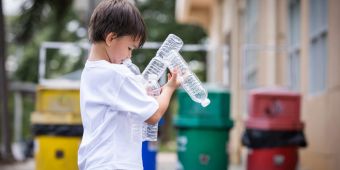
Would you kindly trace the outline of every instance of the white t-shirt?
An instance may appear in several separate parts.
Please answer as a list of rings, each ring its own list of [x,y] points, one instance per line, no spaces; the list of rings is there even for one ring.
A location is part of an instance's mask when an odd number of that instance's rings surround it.
[[[119,64],[112,64],[103,60],[98,61],[87,61],[81,76],[80,93],[80,100],[82,121],[84,129],[82,140],[78,152],[78,165],[80,170],[112,170],[116,169],[137,170],[143,169],[142,162],[142,123],[146,120],[157,110],[159,106],[157,102],[154,98],[147,95],[146,91],[138,79],[125,65]]]

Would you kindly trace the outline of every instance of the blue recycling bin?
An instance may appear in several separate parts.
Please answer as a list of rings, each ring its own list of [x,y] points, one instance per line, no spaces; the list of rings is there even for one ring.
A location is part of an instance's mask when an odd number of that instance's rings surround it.
[[[142,145],[142,157],[144,170],[156,170],[156,165],[157,147],[157,142],[144,141]]]

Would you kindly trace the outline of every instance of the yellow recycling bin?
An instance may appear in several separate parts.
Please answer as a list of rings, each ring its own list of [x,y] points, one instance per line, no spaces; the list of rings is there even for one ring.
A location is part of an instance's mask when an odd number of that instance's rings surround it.
[[[64,83],[53,82],[48,85],[39,85],[37,89],[36,98],[36,107],[34,112],[32,113],[31,118],[32,127],[34,138],[34,153],[36,170],[78,170],[77,160],[78,150],[80,143],[83,129],[81,122],[79,98],[79,87],[73,85],[69,87],[64,85]]]
[[[77,153],[81,138],[77,137],[59,136],[35,136],[35,152],[36,170],[78,170],[77,161]]]
[[[63,113],[80,114],[80,107],[79,98],[80,100],[79,88],[60,88],[45,86],[38,86],[37,90],[36,111],[41,112],[52,112],[56,114],[61,113]]]
[[[70,124],[81,124],[80,107],[80,99],[79,88],[69,87],[60,88],[47,86],[43,86],[39,85],[37,89],[36,105],[36,109],[31,116],[31,120],[32,124],[63,124],[61,125]]]

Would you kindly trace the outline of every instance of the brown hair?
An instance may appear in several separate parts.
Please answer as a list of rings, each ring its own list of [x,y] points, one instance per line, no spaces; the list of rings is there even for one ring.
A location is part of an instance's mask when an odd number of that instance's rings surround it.
[[[95,9],[91,17],[88,30],[89,38],[90,42],[94,43],[102,41],[105,41],[105,37],[111,32],[116,33],[117,37],[126,36],[126,35],[131,36],[135,39],[140,39],[139,46],[140,47],[143,45],[146,39],[146,29],[144,21],[138,9],[131,3],[126,0],[104,0],[98,4],[98,5]]]

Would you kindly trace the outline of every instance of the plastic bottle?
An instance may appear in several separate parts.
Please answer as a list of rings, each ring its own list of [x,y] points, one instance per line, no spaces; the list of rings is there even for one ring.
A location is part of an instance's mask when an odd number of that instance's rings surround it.
[[[154,124],[154,125],[143,122],[141,127],[140,123],[133,121],[131,122],[132,130],[132,139],[134,140],[138,140],[138,135],[139,137],[141,133],[142,139],[144,141],[157,141],[158,131],[158,123]],[[159,96],[161,91],[161,88],[158,82],[159,77],[155,74],[151,73],[149,75],[148,73],[146,79],[142,79],[144,84],[148,95],[153,96]],[[140,75],[140,73],[139,69],[136,65],[132,63],[130,59],[127,59],[122,62],[136,75]],[[165,66],[164,71],[167,67],[162,63],[157,60],[156,59],[156,64],[160,64]],[[152,67],[153,65],[154,64],[149,65]]]
[[[204,107],[208,106],[210,104],[210,100],[208,98],[207,92],[202,85],[201,81],[197,78],[197,77],[189,68],[186,62],[183,58],[179,53],[175,51],[171,51],[167,62],[169,63],[168,67],[172,72],[176,67],[178,70],[179,76],[181,83],[181,85],[191,98],[194,101],[199,103]]]
[[[142,128],[142,141],[157,141],[158,133],[158,122],[155,124],[154,125],[150,124],[144,122]]]
[[[144,124],[139,122],[134,114],[131,114],[130,116],[131,132],[131,139],[135,141],[139,141],[141,137],[143,140],[143,126]],[[142,83],[144,83],[144,81],[141,77],[141,74],[139,68],[134,64],[132,62],[130,58],[126,59],[121,63],[127,66],[131,72],[133,72],[135,75],[140,76]]]
[[[156,89],[156,86],[154,82],[156,82],[159,87],[158,81],[160,78],[164,73],[167,67],[168,63],[165,62],[169,60],[170,60],[171,57],[169,57],[169,52],[173,50],[175,51],[179,51],[183,45],[183,41],[180,38],[173,34],[169,34],[161,46],[157,51],[156,55],[149,63],[145,69],[142,74],[142,78],[144,82],[147,82],[146,85],[147,90],[150,95],[155,96],[159,95],[160,93],[160,87]],[[153,125],[145,123],[143,125],[142,131],[142,135],[143,141],[156,141],[157,139],[158,127],[158,122],[154,125]],[[127,65],[130,69],[133,72],[137,75],[140,74],[138,67],[134,65],[131,61],[132,60],[127,60],[123,62],[123,63]],[[151,81],[153,85],[148,85]]]
[[[154,96],[158,96],[160,93],[160,87],[158,83],[158,81],[160,78],[164,73],[169,63],[165,62],[169,60],[169,52],[173,50],[175,51],[179,51],[183,45],[183,41],[180,38],[173,34],[169,34],[161,46],[158,50],[155,57],[151,60],[145,69],[142,73],[143,80],[147,80],[148,84],[147,82],[146,88],[149,95]],[[158,127],[158,123],[154,124],[155,125],[148,124],[144,122],[143,127],[143,141],[157,141]]]
[[[169,34],[161,46],[157,51],[156,55],[149,63],[145,69],[142,74],[142,77],[146,80],[148,80],[148,75],[151,74],[156,74],[157,76],[157,80],[162,76],[167,67],[167,65],[169,63],[164,62],[169,60],[168,58],[170,51],[175,50],[175,51],[179,51],[183,45],[183,41],[180,38],[173,34]]]
[[[143,141],[157,141],[158,131],[158,122],[155,124],[154,125],[150,124],[144,122],[143,125],[142,131],[143,135],[142,134]],[[153,97],[159,96],[161,91],[161,87],[158,82],[158,79],[156,74],[149,74],[148,79],[146,85],[147,94],[150,96],[155,96]]]
[[[150,74],[148,78],[147,82],[145,86],[146,86],[147,93],[149,96],[153,96],[155,97],[160,95],[161,89],[160,84],[159,86],[157,75],[153,74]]]
[[[167,65],[162,59],[158,57],[154,57],[149,63],[142,73],[142,77],[146,80],[147,80],[149,79],[149,75],[154,75],[158,81],[160,78],[164,73],[167,67]]]
[[[134,64],[132,62],[130,58],[126,59],[123,61],[123,64],[127,66],[135,75],[140,75],[141,73],[139,68]]]
[[[183,41],[177,36],[173,34],[169,34],[161,46],[158,50],[156,54],[156,57],[161,57],[159,58],[165,59],[168,55],[171,50],[179,51],[182,47],[183,45]]]

